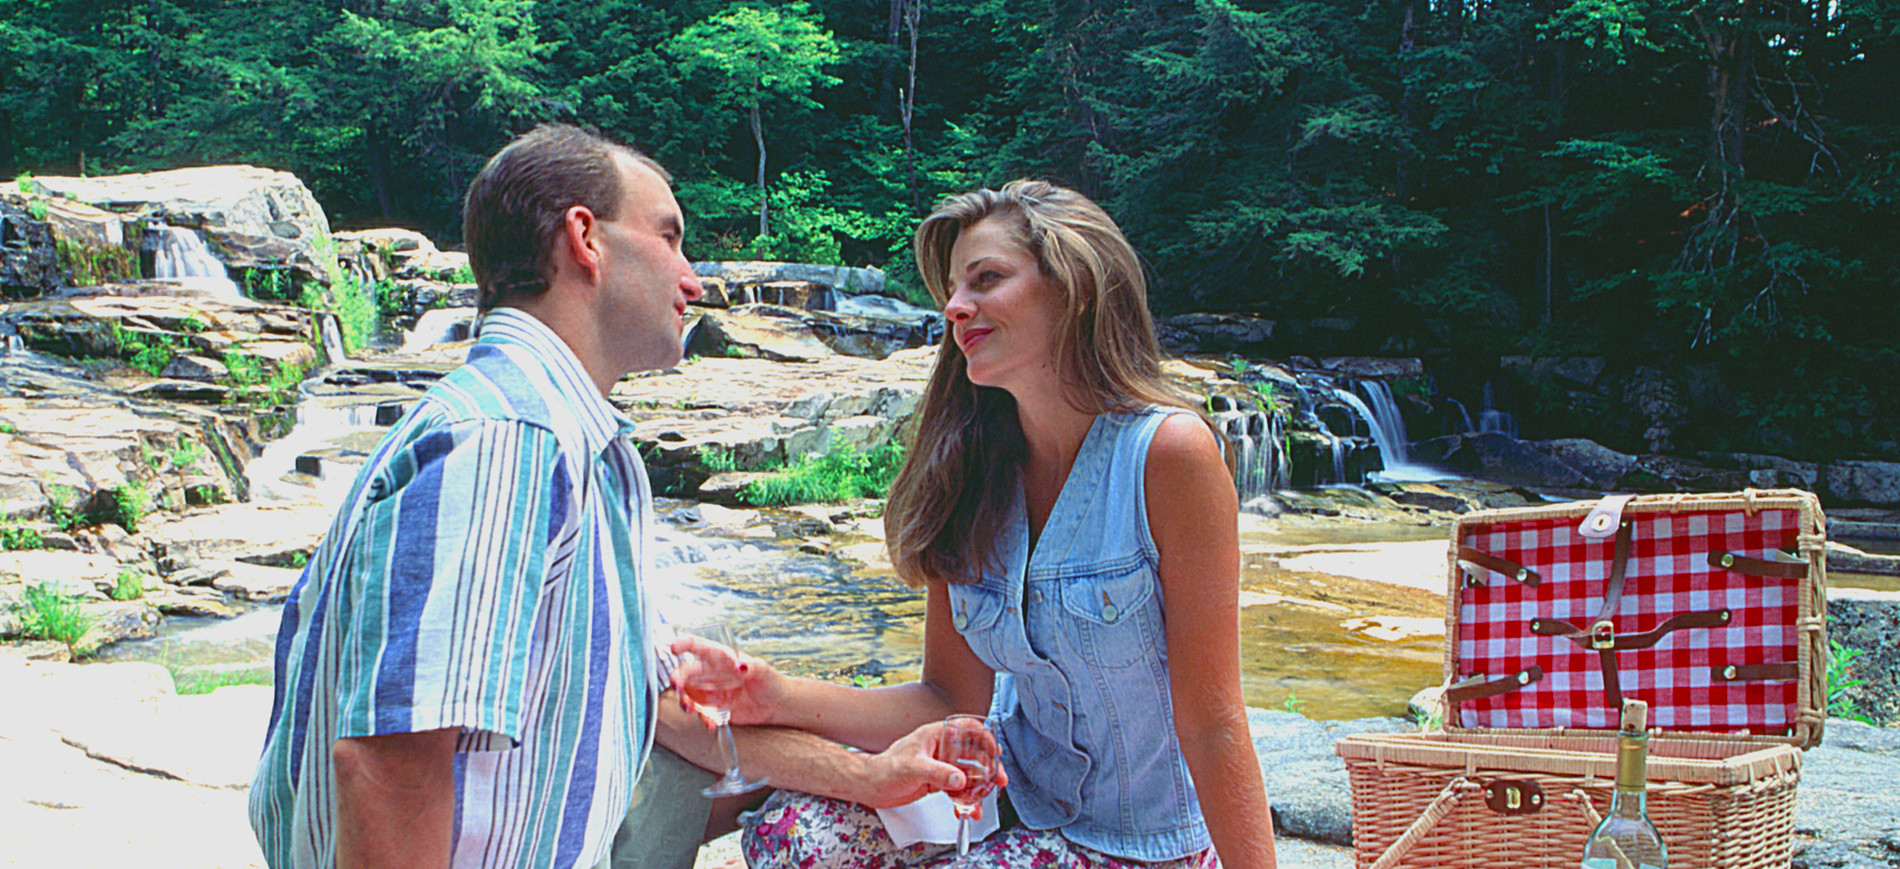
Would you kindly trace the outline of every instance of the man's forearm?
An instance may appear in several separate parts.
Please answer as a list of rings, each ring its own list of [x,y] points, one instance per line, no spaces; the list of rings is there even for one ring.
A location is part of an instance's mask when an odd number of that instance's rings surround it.
[[[455,729],[443,730],[339,740],[331,747],[337,774],[336,865],[341,869],[367,867],[435,868],[448,866],[455,804],[453,761]]]
[[[733,727],[742,768],[748,777],[767,776],[772,786],[857,802],[867,802],[873,797],[866,790],[866,755],[805,731],[776,727]],[[724,762],[718,748],[715,732],[707,729],[695,714],[679,710],[676,704],[662,702],[657,742],[702,769],[722,773]]]

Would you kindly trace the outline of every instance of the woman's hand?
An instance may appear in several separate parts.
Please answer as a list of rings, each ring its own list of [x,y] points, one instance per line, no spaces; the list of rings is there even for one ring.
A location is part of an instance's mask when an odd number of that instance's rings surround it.
[[[785,677],[764,660],[697,636],[681,635],[669,643],[669,650],[682,659],[670,678],[683,710],[697,711],[709,730],[718,725],[711,710],[723,709],[730,713],[730,723],[736,725],[770,724],[776,715]]]

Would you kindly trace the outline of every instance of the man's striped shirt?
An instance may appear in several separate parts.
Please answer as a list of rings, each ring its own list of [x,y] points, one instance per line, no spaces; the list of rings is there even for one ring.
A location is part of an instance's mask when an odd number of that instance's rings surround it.
[[[532,315],[501,307],[487,314],[466,364],[439,381],[378,446],[285,605],[275,656],[276,694],[265,747],[250,793],[250,817],[272,867],[327,867],[335,865],[335,772],[330,748],[336,739],[457,728],[452,864],[459,867],[590,867],[606,854],[651,741],[654,705],[648,614],[641,585],[651,497],[643,467],[629,437],[633,424],[609,405],[565,343]]]

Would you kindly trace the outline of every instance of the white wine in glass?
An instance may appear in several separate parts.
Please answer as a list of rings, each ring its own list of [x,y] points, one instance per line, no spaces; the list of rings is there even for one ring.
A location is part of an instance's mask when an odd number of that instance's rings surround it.
[[[727,770],[721,779],[700,792],[710,798],[738,795],[754,790],[768,783],[765,777],[749,780],[742,774],[735,741],[729,724],[731,704],[743,686],[743,678],[733,666],[715,666],[700,660],[701,666],[696,673],[678,683],[678,687],[703,717],[717,725],[719,746]],[[714,623],[679,629],[678,634],[693,636],[719,644],[730,650],[736,649],[727,625]],[[682,656],[682,664],[697,657],[687,653]]]

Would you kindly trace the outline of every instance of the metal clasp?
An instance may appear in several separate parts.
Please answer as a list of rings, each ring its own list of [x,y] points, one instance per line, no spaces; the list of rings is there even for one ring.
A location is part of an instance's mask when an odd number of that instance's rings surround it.
[[[1609,619],[1596,621],[1590,628],[1591,648],[1602,650],[1615,648],[1615,626]]]

